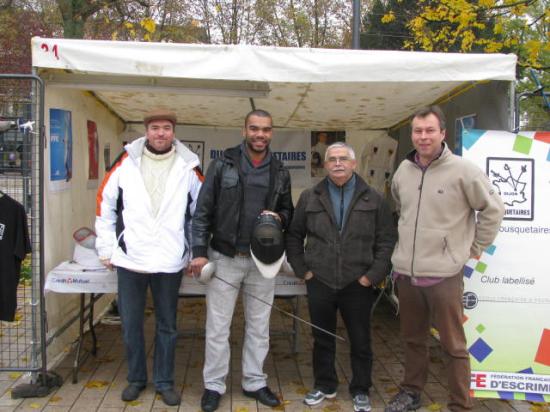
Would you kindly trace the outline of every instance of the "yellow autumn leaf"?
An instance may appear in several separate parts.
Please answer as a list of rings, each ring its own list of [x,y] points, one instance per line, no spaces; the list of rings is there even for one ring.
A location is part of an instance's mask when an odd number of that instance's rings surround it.
[[[532,40],[530,40],[525,43],[525,48],[527,52],[527,61],[532,63],[536,62],[537,59],[541,50],[542,45],[540,41]]]
[[[141,27],[145,29],[148,33],[154,33],[156,29],[156,24],[154,20],[150,18],[144,18],[144,19],[140,21],[140,23]]]
[[[493,0],[479,0],[479,3],[478,3],[480,7],[489,8],[493,7],[495,5],[495,1]]]
[[[34,402],[30,404],[29,403],[29,407],[33,409],[39,409],[41,408],[41,404]]]
[[[247,412],[250,410],[246,407],[237,407],[235,410],[235,412]]]
[[[142,403],[142,401],[136,400],[132,400],[134,401],[130,401],[126,402],[127,405],[132,406],[140,406]]]
[[[430,411],[433,412],[437,412],[442,410],[443,408],[441,404],[437,403],[432,403],[426,408]]]
[[[49,401],[51,403],[55,403],[60,401],[61,399],[62,401],[62,397],[58,396],[52,396]]]
[[[393,12],[393,11],[388,12],[390,13],[386,13],[383,17],[382,15],[381,21],[382,23],[386,23],[386,24],[391,22],[395,20],[396,18],[394,13]]]
[[[21,377],[22,375],[22,373],[20,372],[12,372],[8,375],[10,379],[15,380]]]
[[[109,385],[109,382],[107,381],[96,380],[92,380],[87,383],[84,386],[89,389],[96,389],[103,388]]]
[[[550,410],[550,409],[548,406],[548,404],[536,402],[533,402],[533,403],[530,408],[530,411],[533,412],[549,412]]]
[[[302,386],[302,387],[297,388],[295,391],[297,394],[304,395],[308,393],[309,392],[308,389]]]
[[[127,29],[132,29],[134,26],[134,24],[130,22],[124,22],[124,27]]]

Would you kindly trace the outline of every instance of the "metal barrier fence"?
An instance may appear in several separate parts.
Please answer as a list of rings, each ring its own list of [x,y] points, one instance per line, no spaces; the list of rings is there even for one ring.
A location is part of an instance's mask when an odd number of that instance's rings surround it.
[[[7,234],[7,226],[22,223],[12,221],[14,215],[7,215],[9,208],[22,206],[27,220],[27,225],[32,251],[22,263],[21,275],[18,283],[16,271],[10,270],[0,274],[0,291],[3,300],[16,292],[16,312],[12,319],[0,321],[0,371],[15,372],[27,372],[31,374],[30,384],[21,385],[12,389],[12,397],[22,397],[41,396],[47,392],[51,376],[47,372],[46,347],[46,325],[45,304],[43,292],[44,275],[43,256],[43,199],[42,195],[43,179],[43,125],[44,89],[41,79],[32,75],[18,75],[0,74],[0,192],[0,232]],[[18,240],[5,237],[0,245],[3,260],[10,255]]]

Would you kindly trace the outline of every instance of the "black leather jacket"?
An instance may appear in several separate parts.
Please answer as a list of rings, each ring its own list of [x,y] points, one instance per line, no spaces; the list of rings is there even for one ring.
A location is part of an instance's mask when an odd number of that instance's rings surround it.
[[[222,157],[214,160],[209,167],[199,195],[192,223],[192,245],[193,257],[207,257],[208,244],[217,251],[227,256],[233,257],[236,252],[236,246],[239,224],[240,211],[243,199],[243,191],[240,167],[240,161],[241,151],[239,145],[225,150]],[[287,227],[292,217],[293,207],[289,172],[280,161],[272,157],[270,163],[270,181],[266,209],[276,212],[281,217],[283,228]]]

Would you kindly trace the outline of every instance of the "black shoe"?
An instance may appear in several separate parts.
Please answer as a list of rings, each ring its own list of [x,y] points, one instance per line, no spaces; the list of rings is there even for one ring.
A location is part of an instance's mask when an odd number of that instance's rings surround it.
[[[168,389],[160,391],[156,391],[161,397],[163,401],[166,405],[171,406],[179,405],[181,402],[181,395],[176,392],[175,392],[173,388]]]
[[[272,407],[278,406],[282,403],[273,392],[266,386],[256,391],[249,391],[243,390],[243,394],[248,397],[254,398],[264,405]]]
[[[201,401],[201,408],[203,412],[212,412],[218,409],[221,396],[221,394],[216,391],[205,389],[202,396]]]
[[[137,399],[142,391],[145,389],[145,386],[141,386],[136,384],[130,384],[122,391],[121,398],[124,401],[133,401]]]

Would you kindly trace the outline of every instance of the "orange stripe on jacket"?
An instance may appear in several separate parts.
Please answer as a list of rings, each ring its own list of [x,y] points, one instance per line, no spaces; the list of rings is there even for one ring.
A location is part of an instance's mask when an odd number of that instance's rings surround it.
[[[195,172],[200,182],[203,183],[205,179],[205,178],[202,172],[200,167],[198,166],[197,165],[194,169]]]
[[[119,158],[119,160],[115,162],[108,172],[105,176],[99,189],[97,193],[96,200],[96,216],[101,216],[101,206],[103,199],[103,191],[109,179],[116,169],[122,164],[123,160],[128,157],[128,153],[124,152]]]

